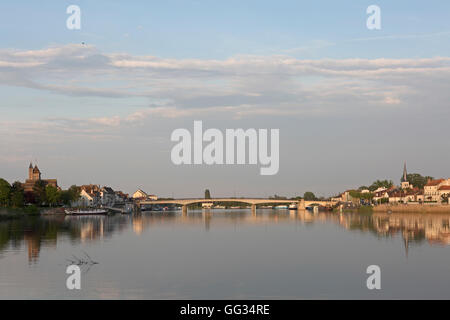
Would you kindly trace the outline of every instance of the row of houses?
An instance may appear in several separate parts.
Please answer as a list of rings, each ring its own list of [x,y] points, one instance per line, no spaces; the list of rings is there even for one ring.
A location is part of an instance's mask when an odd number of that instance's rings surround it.
[[[126,194],[121,191],[115,191],[110,187],[105,186],[100,188],[100,185],[90,184],[80,186],[80,196],[78,200],[72,204],[73,206],[90,207],[97,207],[99,206],[112,207],[116,205],[122,205],[126,203],[135,200],[156,200],[159,198],[155,195],[150,195],[139,189],[130,197]]]
[[[359,192],[362,194],[371,192],[372,196],[372,203],[431,203],[444,203],[445,199],[450,197],[450,179],[437,179],[435,180],[429,180],[422,190],[406,182],[402,182],[400,187],[393,186],[390,188],[384,188],[382,187],[372,192],[368,190],[360,190]],[[347,190],[338,196],[333,198],[332,200],[343,202],[354,202],[365,201],[360,198],[352,198],[352,190]]]
[[[383,197],[388,197],[390,203],[408,203],[412,202],[427,203],[435,203],[439,204],[444,203],[448,203],[447,199],[450,195],[450,179],[437,179],[433,180],[429,180],[422,190],[407,183],[402,183],[402,187],[393,190],[389,190]]]
[[[107,207],[111,207],[123,204],[129,200],[129,196],[121,191],[115,191],[110,187],[90,184],[91,185],[84,185],[80,186],[80,195],[79,200],[72,204],[75,206],[92,207],[103,206]]]

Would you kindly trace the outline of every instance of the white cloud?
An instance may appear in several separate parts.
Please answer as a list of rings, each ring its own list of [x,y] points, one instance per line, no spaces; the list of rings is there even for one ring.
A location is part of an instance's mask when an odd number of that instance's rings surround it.
[[[283,55],[263,56],[239,55],[222,60],[188,59],[170,59],[151,56],[137,56],[124,53],[103,53],[93,46],[72,44],[38,50],[0,50],[0,85],[30,88],[50,93],[75,97],[91,97],[111,99],[137,97],[144,97],[152,107],[139,107],[125,117],[99,112],[97,116],[82,117],[71,120],[86,122],[78,129],[86,130],[86,125],[115,127],[140,122],[149,117],[176,118],[207,114],[222,113],[224,117],[241,118],[257,115],[270,116],[328,115],[361,112],[387,107],[421,108],[433,96],[433,108],[446,108],[449,95],[446,85],[450,79],[450,57],[439,57],[415,59],[340,59],[302,60]]]

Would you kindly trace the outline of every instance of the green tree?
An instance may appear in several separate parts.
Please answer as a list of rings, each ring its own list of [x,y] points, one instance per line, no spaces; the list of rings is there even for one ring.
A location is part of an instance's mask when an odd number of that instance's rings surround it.
[[[281,196],[276,194],[272,196],[269,196],[269,199],[275,199],[284,200],[288,198],[284,196]]]
[[[74,185],[72,185],[68,190],[68,192],[70,196],[70,201],[76,201],[78,200],[80,196],[81,190],[80,188]]]
[[[364,192],[366,193],[361,193],[361,198],[365,200],[367,201],[365,202],[371,203],[373,198],[374,198],[374,194],[370,192]]]
[[[47,202],[50,206],[54,206],[55,205],[59,202],[60,196],[60,194],[57,188],[53,186],[49,185],[47,185],[45,189],[46,196]]]
[[[44,181],[40,180],[39,180],[37,181],[36,181],[33,187],[33,192],[35,199],[35,203],[38,205],[42,205],[47,202],[46,195],[46,185]]]
[[[24,203],[24,191],[22,183],[21,183],[17,181],[15,182],[14,182],[11,188],[11,205],[14,207],[23,207]]]
[[[0,179],[0,206],[7,206],[9,205],[11,189],[11,185],[5,180],[4,179]]]
[[[359,202],[362,200],[366,200],[363,202],[369,203],[371,202],[374,196],[374,194],[370,192],[364,192],[364,193],[357,190],[351,190],[350,192],[349,190],[349,194],[355,201],[353,202]]]
[[[317,200],[317,199],[313,192],[308,191],[306,192],[305,192],[303,197],[305,201],[312,201]]]
[[[211,190],[207,189],[205,191],[205,199],[211,199],[210,191]]]
[[[362,197],[362,193],[356,190],[351,190],[350,192],[349,190],[349,195],[353,198],[357,199],[361,199]]]
[[[372,183],[372,185],[368,188],[370,191],[374,191],[379,188],[381,187],[389,189],[390,188],[394,185],[393,181],[391,180],[376,180],[376,181]]]
[[[433,180],[433,177],[427,176],[423,176],[417,173],[413,173],[411,174],[407,174],[407,181],[412,185],[417,188],[422,189],[424,188],[425,184],[427,184],[428,180]]]
[[[60,198],[61,202],[65,205],[70,205],[71,201],[72,201],[70,192],[67,190],[62,190],[60,193]]]

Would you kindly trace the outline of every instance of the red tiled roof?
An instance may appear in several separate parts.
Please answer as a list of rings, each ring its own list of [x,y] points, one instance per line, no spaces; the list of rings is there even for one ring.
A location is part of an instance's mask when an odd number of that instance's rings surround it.
[[[443,179],[439,179],[435,180],[432,180],[428,182],[425,186],[436,186],[445,180]]]
[[[439,187],[438,191],[439,190],[450,190],[450,186],[443,186]]]
[[[415,189],[400,190],[396,190],[388,192],[389,197],[404,197],[409,196],[422,195],[424,194],[423,190],[417,189],[419,188],[413,188]]]

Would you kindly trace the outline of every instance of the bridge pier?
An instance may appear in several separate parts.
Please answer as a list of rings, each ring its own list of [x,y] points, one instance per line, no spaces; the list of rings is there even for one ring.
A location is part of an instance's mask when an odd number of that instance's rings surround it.
[[[256,206],[257,205],[253,204],[252,203],[251,208],[252,215],[256,216]]]
[[[187,205],[182,205],[182,214],[183,216],[187,216]]]

